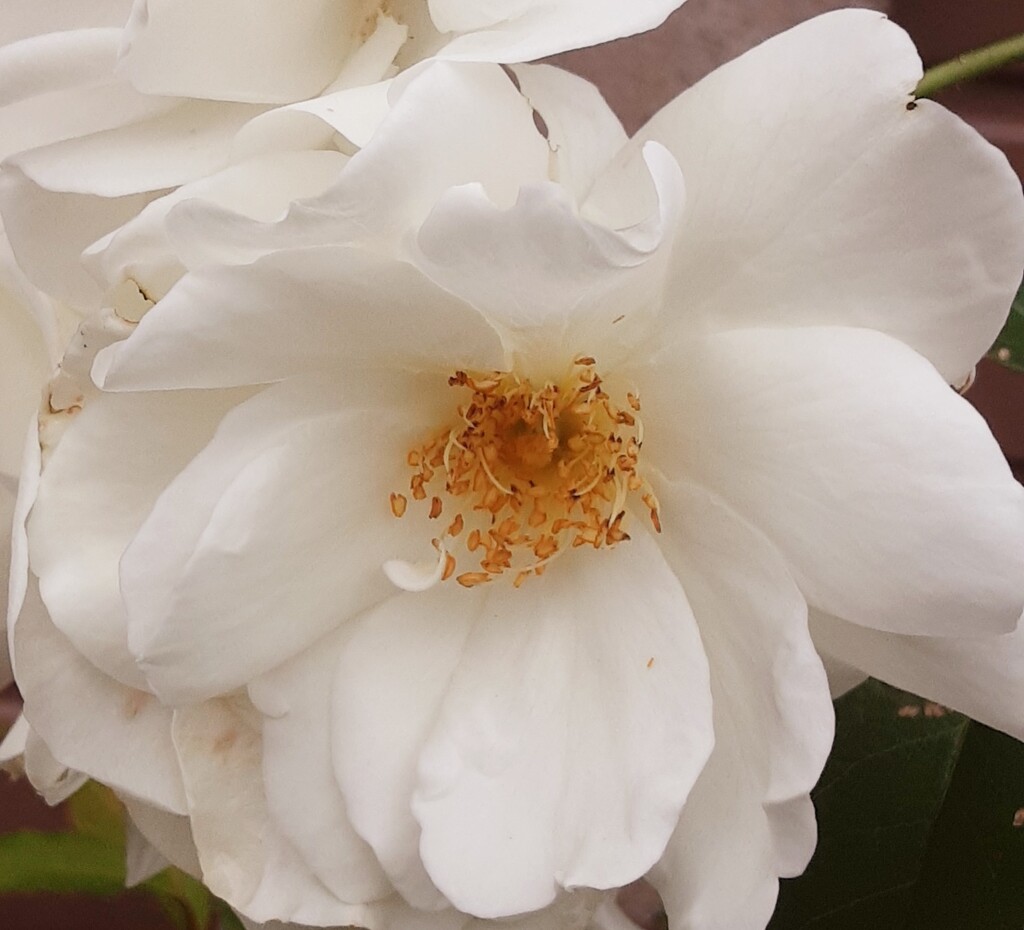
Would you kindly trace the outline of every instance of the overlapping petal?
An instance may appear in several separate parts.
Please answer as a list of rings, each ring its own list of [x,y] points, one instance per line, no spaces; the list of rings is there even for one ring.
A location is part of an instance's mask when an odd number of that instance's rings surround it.
[[[26,718],[56,760],[68,768],[83,772],[111,786],[165,810],[184,813],[185,801],[178,764],[171,742],[171,711],[145,692],[124,685],[92,665],[52,623],[33,583],[10,635],[19,688],[24,699]]]
[[[418,233],[417,245],[422,255],[419,263],[432,278],[479,309],[499,332],[521,372],[538,380],[558,377],[568,362],[579,353],[591,354],[607,368],[619,366],[652,337],[676,220],[683,203],[682,179],[672,158],[659,146],[651,146],[644,154],[659,197],[651,214],[641,223],[624,230],[613,230],[585,219],[563,188],[552,183],[522,188],[515,205],[499,209],[478,185],[458,186],[442,196]]]
[[[834,657],[866,674],[954,709],[1020,739],[1024,737],[1024,627],[1005,635],[980,638],[908,636],[870,629],[816,611],[811,614],[811,627],[816,645],[823,655]]]
[[[402,874],[422,862],[432,879],[456,907],[486,917],[506,916],[550,905],[560,887],[614,887],[638,877],[658,859],[711,745],[706,665],[686,599],[650,538],[638,537],[631,546],[602,557],[591,555],[509,598],[499,588],[467,601],[464,591],[437,590],[393,599],[363,618],[342,654],[334,691],[335,765],[354,825],[371,844],[399,889]],[[410,797],[415,818],[386,798]],[[609,766],[609,745],[621,747],[618,765]]]
[[[687,475],[714,491],[770,537],[783,553],[810,604],[870,628],[921,635],[983,635],[1013,630],[1024,606],[1021,584],[1024,543],[1024,489],[1015,481],[983,419],[945,383],[929,362],[895,339],[867,329],[819,328],[735,330],[697,341],[686,351],[668,351],[653,369],[644,402],[646,416],[661,427],[644,445],[653,462],[672,475]]]
[[[779,877],[801,873],[815,845],[815,821],[809,798],[831,746],[833,727],[831,700],[825,674],[808,632],[806,605],[782,558],[770,541],[713,495],[683,481],[658,486],[665,530],[664,549],[691,602],[709,660],[714,708],[715,750],[694,788],[665,855],[652,874],[674,925],[701,930],[763,928],[774,907]]]
[[[566,49],[592,45],[655,28],[685,0],[642,0],[626,5],[614,0],[564,0],[555,4],[538,0],[516,0],[509,2],[494,0],[428,0],[431,17],[441,33],[458,33],[441,53],[446,57],[472,61],[477,60],[507,62],[531,61]]]
[[[241,221],[235,213],[201,202],[183,203],[171,217],[178,239],[206,262],[231,260],[239,253],[254,257],[279,248],[380,239],[392,245],[420,225],[444,191],[469,182],[481,185],[489,199],[501,207],[514,203],[520,186],[548,179],[552,151],[534,125],[532,108],[501,69],[493,66],[438,62],[422,69],[414,80],[394,85],[388,95],[387,116],[361,150],[355,154],[336,185],[312,200],[294,204],[285,219],[265,226]],[[608,134],[607,117],[593,125],[594,134]],[[579,79],[568,79],[573,86],[590,87]],[[502,151],[502,159],[493,158],[494,151]]]
[[[262,729],[263,748],[262,775],[268,810],[278,829],[293,844],[318,879],[341,900],[355,904],[383,900],[393,891],[370,847],[359,836],[351,825],[340,790],[334,776],[331,741],[330,696],[340,651],[354,626],[348,623],[291,660],[249,684],[248,691],[256,708],[263,714]]]
[[[402,470],[407,449],[422,435],[423,424],[434,422],[440,391],[417,379],[366,375],[341,378],[290,379],[241,404],[225,417],[211,443],[186,466],[158,500],[121,559],[121,588],[130,616],[129,645],[151,688],[170,704],[189,702],[229,692],[294,655],[356,613],[385,598],[393,590],[381,567],[390,558],[422,558],[433,532],[426,528],[421,539],[390,513],[389,493],[407,482]],[[373,455],[366,448],[373,436]],[[311,470],[310,461],[325,465]]]
[[[901,29],[873,10],[846,10],[813,19],[770,40],[710,75],[664,108],[631,142],[634,149],[653,139],[665,145],[679,161],[690,192],[680,234],[672,283],[672,301],[686,316],[713,328],[827,325],[866,326],[893,335],[928,357],[951,383],[959,383],[996,338],[1024,267],[1024,215],[1020,182],[1001,154],[958,118],[931,101],[912,102],[922,65],[910,39]]]
[[[131,339],[100,352],[93,373],[98,383],[109,390],[155,390],[265,383],[304,373],[337,371],[341,368],[433,370],[446,375],[459,366],[484,370],[501,367],[503,354],[496,334],[473,309],[434,286],[409,265],[368,252],[338,246],[273,253],[250,266],[206,269],[184,278],[143,320]],[[459,344],[452,344],[450,332],[460,332]]]

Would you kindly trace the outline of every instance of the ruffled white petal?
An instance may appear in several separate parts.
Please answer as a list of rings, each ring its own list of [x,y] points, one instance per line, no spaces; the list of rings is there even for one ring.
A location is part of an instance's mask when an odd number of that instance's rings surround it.
[[[447,375],[459,367],[483,370],[502,367],[503,353],[497,335],[474,310],[432,284],[409,265],[365,251],[335,247],[273,253],[246,267],[206,269],[187,276],[145,317],[129,340],[100,352],[93,373],[96,381],[108,390],[145,390],[264,383],[298,374],[352,369],[429,370]]]
[[[147,840],[129,817],[125,824],[125,887],[131,888],[144,883],[170,866],[170,861],[152,844]]]
[[[686,592],[699,624],[711,671],[716,741],[708,766],[695,785],[663,860],[653,869],[652,878],[664,897],[672,925],[701,930],[761,930],[774,905],[779,877],[802,872],[814,848],[816,829],[809,796],[830,750],[833,732],[832,706],[825,673],[808,631],[806,605],[781,555],[769,541],[712,494],[682,482],[658,485],[665,551]]]
[[[80,788],[89,779],[85,773],[73,770],[56,759],[46,744],[31,727],[27,733],[22,761],[25,775],[36,790],[48,805],[55,806],[64,802]]]
[[[991,344],[1004,321],[1024,265],[1024,205],[1020,182],[1001,154],[958,118],[928,100],[910,106],[922,66],[910,38],[874,10],[842,10],[805,22],[719,69],[663,109],[632,143],[659,140],[679,159],[690,193],[680,235],[671,293],[688,327],[694,320],[713,327],[837,325],[866,326],[894,335],[928,357],[950,383],[959,383]]]
[[[354,904],[380,902],[394,893],[371,849],[352,827],[333,771],[331,741],[331,693],[340,651],[349,635],[351,624],[321,640],[300,655],[250,684],[248,690],[256,708],[263,714],[262,729],[263,746],[262,773],[268,813],[276,828],[295,848],[317,878],[339,899]]]
[[[131,822],[147,841],[153,845],[171,864],[196,878],[201,878],[201,869],[191,830],[188,815],[171,813],[127,796],[120,796]]]
[[[526,584],[515,593],[492,589],[475,623],[420,758],[413,810],[423,829],[420,851],[429,874],[455,906],[484,917],[506,916],[549,905],[560,887],[616,888],[644,874],[659,858],[712,745],[707,665],[689,604],[650,535],[634,525],[632,540],[611,551],[564,557],[538,584]]]
[[[410,897],[403,880],[423,866],[454,906],[482,917],[508,916],[550,905],[561,886],[615,887],[641,875],[658,858],[711,745],[706,663],[686,600],[651,539],[641,531],[630,544],[610,553],[588,553],[570,565],[570,555],[540,581],[512,591],[495,586],[484,593],[442,586],[425,594],[398,596],[364,617],[342,655],[335,686],[335,765],[354,825],[374,847],[397,887]],[[394,799],[411,796],[416,821]],[[608,766],[611,751],[620,762]]]
[[[53,143],[117,128],[167,112],[175,106],[176,100],[143,96],[114,74],[120,31],[116,29],[92,28],[42,35],[0,47],[0,158]]]
[[[520,371],[531,378],[559,378],[577,353],[594,356],[604,371],[617,366],[641,343],[652,338],[652,324],[663,286],[666,260],[671,250],[672,234],[683,199],[682,180],[673,159],[660,147],[651,145],[644,154],[660,196],[656,209],[643,223],[619,232],[583,219],[565,190],[553,183],[523,187],[516,203],[505,211],[494,205],[479,185],[460,186],[442,196],[417,235],[421,265],[432,278],[473,305],[499,330]]]
[[[607,105],[597,88],[586,80],[561,69],[547,65],[521,65],[511,69],[515,76],[522,94],[543,121],[551,153],[550,178],[569,190],[577,203],[583,203],[595,181],[628,141],[620,121]]]
[[[429,541],[438,530],[393,517],[389,501],[391,491],[407,486],[406,454],[438,418],[436,401],[447,400],[445,382],[397,376],[293,379],[268,389],[235,408],[224,419],[211,443],[185,467],[160,497],[121,559],[121,586],[129,617],[128,643],[150,687],[168,703],[179,704],[230,692],[299,652],[356,613],[385,598],[393,589],[380,566],[389,558],[432,552]]]
[[[435,911],[448,904],[427,875],[419,854],[420,828],[409,805],[417,784],[417,763],[455,668],[460,661],[475,616],[482,608],[483,593],[441,584],[425,594],[398,594],[354,622],[354,631],[345,646],[336,669],[332,698],[331,720],[334,769],[353,826],[372,847],[393,885],[413,907]]]
[[[1024,626],[1007,635],[972,638],[909,637],[864,628],[816,611],[812,615],[812,634],[821,652],[874,677],[959,711],[978,721],[1008,733],[1018,739],[1024,738]]]
[[[648,430],[643,453],[669,474],[685,474],[716,492],[771,538],[785,556],[809,604],[865,626],[920,635],[979,635],[1012,630],[1021,614],[1024,541],[1024,496],[982,418],[948,386],[929,363],[897,340],[870,330],[824,328],[739,330],[694,342],[688,351],[665,352],[650,372],[650,390],[641,387]]]
[[[420,68],[415,79],[393,84],[388,96],[388,116],[345,170],[337,185],[320,197],[294,206],[284,220],[266,227],[241,223],[231,214],[202,203],[183,204],[175,213],[180,240],[190,242],[193,253],[209,262],[245,252],[254,257],[274,249],[379,238],[397,244],[408,231],[418,227],[442,193],[459,184],[479,183],[493,202],[506,207],[514,202],[521,185],[548,179],[551,150],[534,125],[533,111],[506,74],[495,66],[439,63]],[[264,122],[281,119],[281,114],[270,114],[252,122],[240,136],[242,140]],[[347,99],[316,101],[315,108],[348,106]]]
[[[268,816],[261,775],[262,744],[258,716],[243,697],[204,702],[175,712],[173,728],[175,746],[181,761],[192,833],[196,845],[204,883],[232,905],[257,920],[280,919],[319,926],[364,924],[365,909],[337,900],[312,874]]]
[[[190,243],[173,241],[167,223],[167,216],[181,203],[196,198],[249,219],[269,221],[279,218],[293,201],[318,194],[336,179],[347,159],[337,151],[304,151],[268,154],[230,167],[209,177],[187,184],[147,205],[137,216],[88,250],[84,257],[85,265],[100,280],[113,287],[131,279],[152,303],[161,299],[182,274],[189,259]]]

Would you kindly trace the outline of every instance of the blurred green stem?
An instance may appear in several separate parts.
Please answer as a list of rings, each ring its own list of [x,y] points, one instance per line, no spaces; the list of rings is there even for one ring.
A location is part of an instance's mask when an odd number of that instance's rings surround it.
[[[916,90],[916,98],[928,98],[951,85],[978,78],[1015,61],[1024,59],[1024,33],[960,55],[950,61],[934,66],[926,71]]]

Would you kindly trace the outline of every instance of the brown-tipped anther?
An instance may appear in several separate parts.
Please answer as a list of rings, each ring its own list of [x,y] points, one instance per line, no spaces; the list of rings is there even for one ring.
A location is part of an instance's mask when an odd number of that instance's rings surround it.
[[[560,380],[537,385],[514,372],[453,372],[447,384],[463,393],[453,407],[453,425],[407,453],[406,462],[413,471],[408,488],[414,501],[429,501],[428,516],[436,520],[443,511],[454,513],[443,539],[460,538],[467,553],[472,553],[481,570],[455,574],[454,557],[445,550],[443,581],[453,577],[464,587],[473,587],[512,571],[513,586],[520,587],[529,577],[542,575],[549,563],[575,547],[607,548],[630,540],[623,527],[631,494],[641,497],[650,512],[652,522],[660,532],[657,500],[639,469],[644,427],[638,418],[639,398],[628,392],[621,408],[596,370],[594,357],[580,353]],[[406,510],[405,496],[392,494],[392,509],[398,516]]]

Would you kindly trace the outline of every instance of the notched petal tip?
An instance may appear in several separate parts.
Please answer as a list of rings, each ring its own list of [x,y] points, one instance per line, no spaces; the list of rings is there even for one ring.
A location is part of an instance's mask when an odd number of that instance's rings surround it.
[[[438,551],[438,559],[431,561],[423,561],[415,563],[399,559],[392,559],[384,562],[382,568],[387,577],[397,587],[408,592],[422,592],[430,589],[442,580],[448,562],[447,551],[439,540],[435,545]]]

